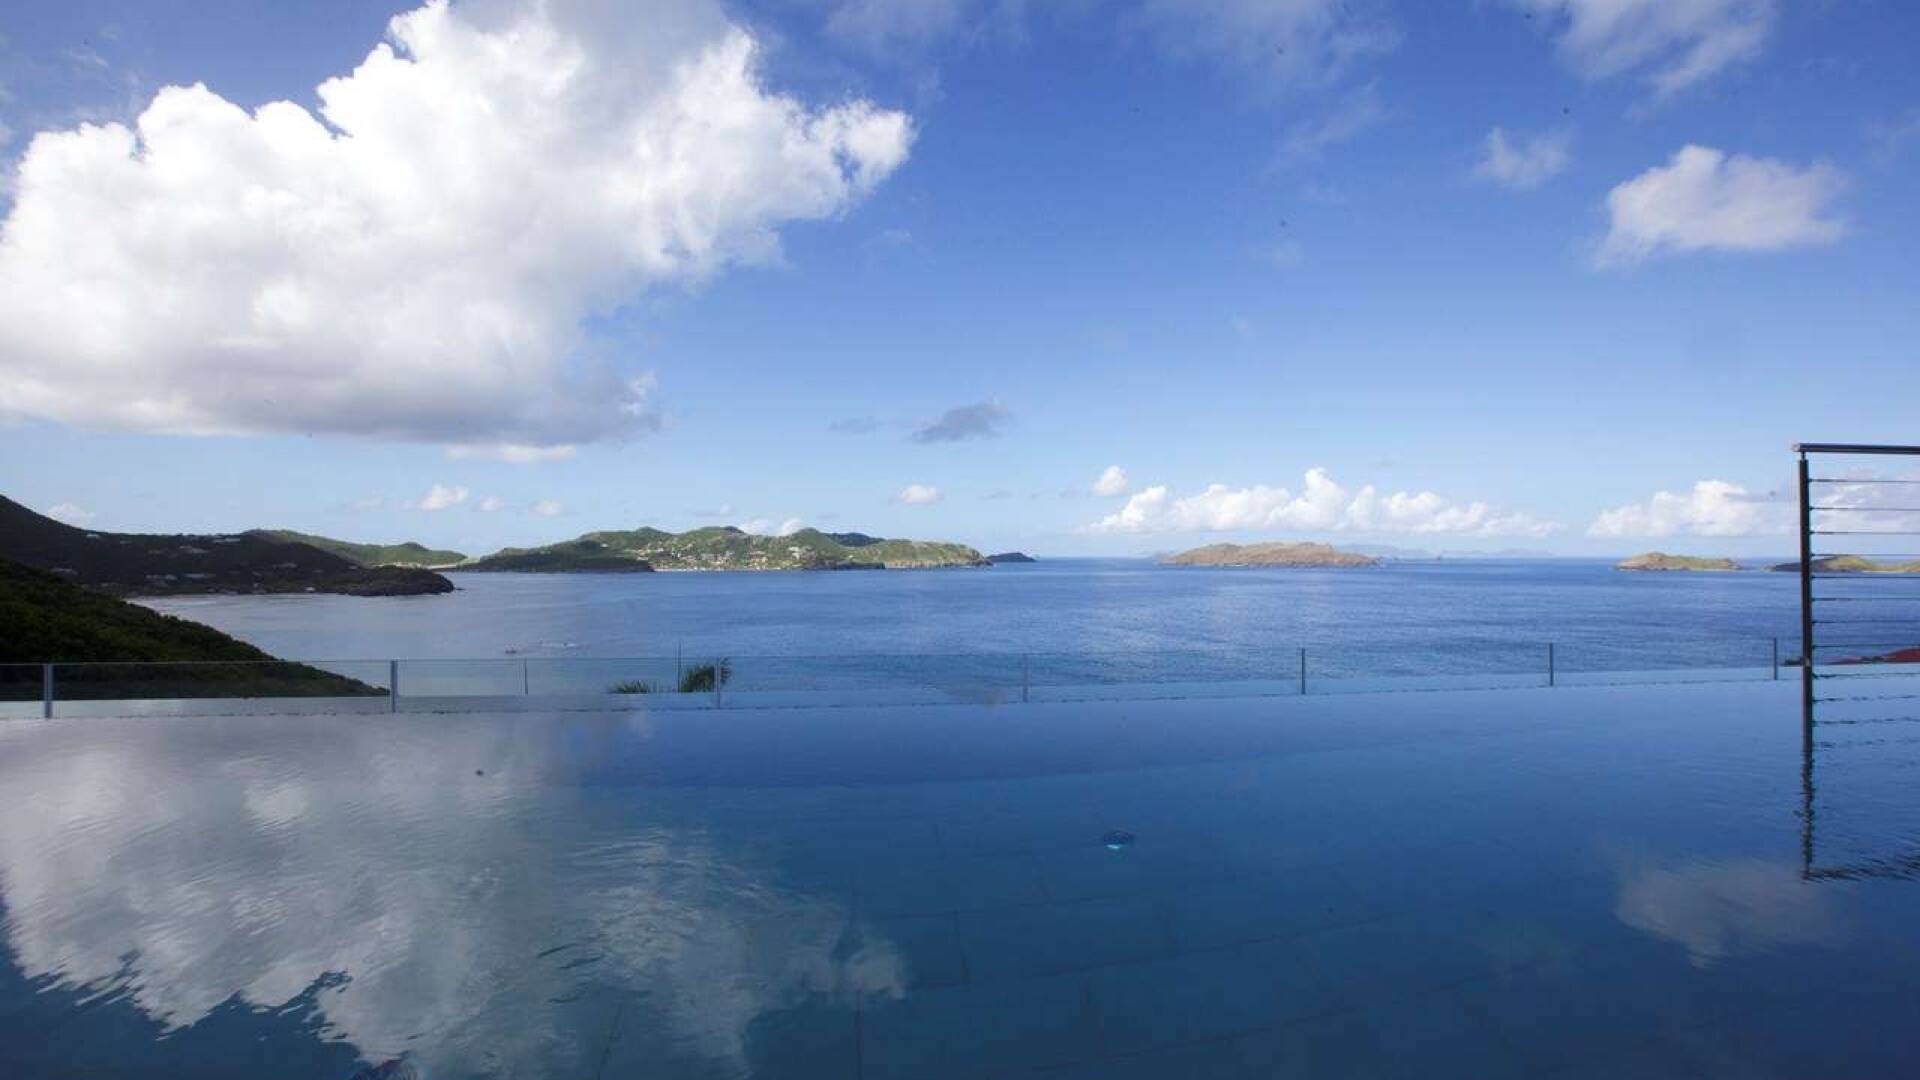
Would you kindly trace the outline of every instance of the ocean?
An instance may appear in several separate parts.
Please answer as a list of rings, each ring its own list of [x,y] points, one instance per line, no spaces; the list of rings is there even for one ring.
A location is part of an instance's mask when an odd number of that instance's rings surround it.
[[[876,686],[912,673],[1010,668],[1014,658],[1040,672],[1068,667],[1099,680],[1291,676],[1304,649],[1315,675],[1410,675],[1544,669],[1550,643],[1562,672],[1660,667],[1761,668],[1797,652],[1797,578],[1779,573],[1628,573],[1588,559],[1394,561],[1373,569],[1170,569],[1143,559],[1060,559],[985,569],[919,571],[601,574],[450,574],[459,590],[440,596],[376,598],[313,595],[182,597],[146,601],[161,611],[204,622],[286,658],[310,660],[437,659],[727,658],[764,688],[810,688],[826,674]]]

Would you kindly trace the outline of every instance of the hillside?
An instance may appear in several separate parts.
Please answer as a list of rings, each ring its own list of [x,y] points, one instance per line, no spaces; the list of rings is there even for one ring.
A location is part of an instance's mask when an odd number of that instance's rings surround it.
[[[858,533],[825,533],[809,528],[781,537],[751,534],[734,527],[709,527],[676,534],[653,528],[589,533],[569,541],[533,548],[510,548],[465,565],[462,570],[588,571],[593,570],[711,570],[716,571],[874,569],[922,568],[988,565],[987,560],[972,548],[960,544],[879,538]]]
[[[1617,563],[1615,569],[1627,571],[1680,572],[1691,571],[1712,572],[1741,570],[1741,566],[1732,559],[1723,558],[1674,555],[1655,551],[1630,557]]]
[[[996,565],[1003,564],[1017,564],[1036,563],[1037,559],[1023,552],[1013,551],[992,554],[987,556],[988,561]]]
[[[57,692],[64,697],[338,696],[384,693],[362,682],[283,660],[201,624],[170,616],[69,583],[52,574],[0,558],[0,695],[16,700],[40,697],[41,663],[121,662],[103,666],[76,666],[56,670]]]
[[[1867,557],[1855,555],[1837,555],[1813,559],[1814,572],[1835,573],[1881,573],[1904,574],[1920,573],[1920,561],[1894,562],[1879,562]],[[1772,566],[1772,571],[1797,573],[1800,569],[1800,563],[1795,561]]]
[[[1221,543],[1201,547],[1166,556],[1160,560],[1163,565],[1248,568],[1255,567],[1315,567],[1354,568],[1379,566],[1381,561],[1378,557],[1342,551],[1324,543],[1260,543],[1244,545]]]
[[[302,543],[339,556],[361,566],[392,566],[426,568],[430,569],[453,566],[465,561],[467,556],[457,551],[428,548],[421,544],[410,541],[394,544],[375,544],[347,541],[289,530],[262,530],[250,530],[247,535],[264,537],[281,543]]]
[[[133,534],[81,529],[41,515],[0,496],[0,556],[53,573],[68,581],[118,595],[321,592],[357,595],[406,595],[452,591],[452,583],[434,572],[416,568],[361,566],[339,555],[303,543],[283,541],[257,533],[194,535]]]

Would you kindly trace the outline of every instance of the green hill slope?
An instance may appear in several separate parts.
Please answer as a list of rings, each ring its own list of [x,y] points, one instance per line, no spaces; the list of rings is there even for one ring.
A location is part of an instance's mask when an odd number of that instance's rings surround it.
[[[709,527],[676,534],[653,528],[592,532],[572,540],[536,548],[510,548],[466,565],[461,569],[565,571],[625,569],[690,570],[893,569],[990,565],[978,551],[962,544],[879,538],[856,533],[827,534],[811,528],[780,537],[750,534],[733,527]]]
[[[246,535],[263,537],[282,543],[302,543],[339,556],[361,566],[390,566],[431,568],[448,567],[465,561],[467,557],[460,552],[443,549],[432,549],[416,542],[409,541],[396,544],[375,544],[347,541],[289,530],[261,530],[250,530]]]
[[[287,542],[257,533],[193,535],[119,533],[82,529],[49,518],[0,496],[0,557],[52,572],[70,582],[121,595],[318,592],[358,595],[404,595],[452,591],[452,583],[436,573],[419,568],[363,566],[305,543]]]
[[[0,558],[0,696],[14,700],[39,698],[42,662],[69,664],[56,670],[57,694],[66,697],[348,696],[384,693],[364,683],[280,659],[204,625],[170,616],[69,583],[52,574]]]

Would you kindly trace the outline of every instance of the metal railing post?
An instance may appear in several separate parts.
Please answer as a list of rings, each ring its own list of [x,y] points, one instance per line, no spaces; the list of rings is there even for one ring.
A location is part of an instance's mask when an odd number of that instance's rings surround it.
[[[54,663],[43,663],[43,718],[51,719],[53,715],[54,689],[55,684],[54,669]]]
[[[1021,668],[1022,680],[1022,703],[1030,703],[1030,654],[1023,652]]]
[[[1805,447],[1795,447],[1799,452],[1797,470],[1799,539],[1800,543],[1800,581],[1802,690],[1804,723],[1811,726],[1814,701],[1814,681],[1815,647],[1814,643],[1812,521],[1809,463]]]
[[[1307,692],[1307,650],[1301,646],[1298,650],[1298,681],[1299,695],[1304,696]]]
[[[1780,669],[1779,646],[1779,640],[1777,636],[1771,639],[1771,679],[1778,682]]]
[[[523,658],[522,664],[523,684],[523,696],[530,696],[530,687],[529,664],[528,660]]]
[[[1556,684],[1555,643],[1549,642],[1547,646],[1547,686],[1552,689]]]
[[[390,658],[389,665],[389,694],[390,712],[397,712],[397,706],[400,694],[399,671],[399,660]]]

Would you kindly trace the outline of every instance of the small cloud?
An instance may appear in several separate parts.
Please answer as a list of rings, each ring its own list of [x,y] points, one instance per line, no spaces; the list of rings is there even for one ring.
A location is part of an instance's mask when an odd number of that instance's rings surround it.
[[[430,488],[427,494],[413,506],[417,509],[430,512],[447,509],[465,503],[471,494],[467,487],[455,485],[451,486],[435,483]]]
[[[1737,64],[1757,58],[1769,36],[1779,5],[1773,0],[1509,0],[1516,7],[1544,15],[1559,33],[1559,48],[1568,63],[1588,79],[1597,80],[1639,72],[1659,96],[1667,96],[1697,84]]]
[[[797,517],[791,517],[781,522],[775,530],[774,535],[783,537],[789,536],[806,527],[805,521]]]
[[[910,505],[927,505],[941,501],[942,493],[936,486],[914,483],[906,486],[896,493],[892,500],[895,504]]]
[[[1514,190],[1533,190],[1566,170],[1571,161],[1571,134],[1565,131],[1549,132],[1510,141],[1503,128],[1494,127],[1485,138],[1482,156],[1475,169],[1475,176]]]
[[[1763,496],[1752,495],[1742,485],[1711,479],[1696,482],[1688,493],[1657,491],[1647,502],[1619,507],[1601,512],[1587,530],[1589,536],[1617,538],[1638,537],[1650,538],[1683,535],[1721,537],[1784,533],[1786,526],[1783,514]]]
[[[1107,497],[1122,494],[1128,489],[1130,482],[1127,471],[1117,464],[1108,466],[1096,479],[1091,486],[1091,493],[1097,496]]]
[[[1348,94],[1344,100],[1329,113],[1315,120],[1295,124],[1283,139],[1280,151],[1283,161],[1291,163],[1318,161],[1328,149],[1347,142],[1385,120],[1389,115],[1372,83]]]
[[[501,498],[495,495],[487,495],[480,498],[475,504],[475,509],[480,512],[491,513],[496,512],[504,508],[506,504]]]
[[[950,408],[938,419],[919,428],[911,436],[913,441],[921,443],[955,442],[978,438],[998,437],[1011,414],[995,400]]]
[[[531,505],[531,512],[537,516],[546,517],[556,516],[564,512],[564,506],[560,501],[550,499],[537,501]]]
[[[828,431],[832,433],[858,435],[871,433],[879,428],[879,422],[871,416],[860,416],[834,421],[828,425]]]
[[[506,443],[455,445],[446,448],[445,455],[452,460],[491,460],[514,464],[529,464],[569,460],[577,457],[577,446],[571,444],[546,446]]]
[[[1560,530],[1560,525],[1523,512],[1502,510],[1482,501],[1460,502],[1432,492],[1383,492],[1368,484],[1353,492],[1338,484],[1324,468],[1308,469],[1299,492],[1261,485],[1239,489],[1216,483],[1190,496],[1176,497],[1166,485],[1151,486],[1132,495],[1120,510],[1086,527],[1085,531],[1095,533],[1194,532],[1262,530],[1399,534],[1544,537]]]
[[[1256,249],[1256,255],[1262,260],[1279,269],[1292,269],[1299,266],[1304,260],[1304,248],[1299,242],[1289,239],[1283,239],[1272,244]]]
[[[1829,205],[1845,186],[1845,176],[1823,162],[1801,167],[1777,160],[1731,155],[1712,148],[1689,144],[1676,153],[1667,165],[1656,167],[1615,187],[1607,197],[1610,227],[1594,258],[1600,268],[1637,263],[1653,256],[1703,251],[1760,252],[1836,242],[1848,230],[1845,221],[1831,213]]]
[[[95,518],[96,514],[70,502],[63,502],[55,505],[47,511],[47,516],[70,525],[85,526]]]

